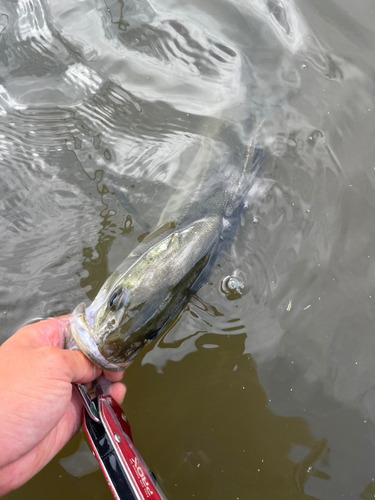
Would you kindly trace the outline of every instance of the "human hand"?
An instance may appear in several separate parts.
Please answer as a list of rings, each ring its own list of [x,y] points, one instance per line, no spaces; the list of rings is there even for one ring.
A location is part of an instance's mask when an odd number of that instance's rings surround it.
[[[72,383],[88,383],[99,377],[103,372],[79,351],[63,350],[65,333],[69,323],[69,316],[64,316],[43,321],[24,327],[17,332],[0,347],[0,390],[1,412],[0,439],[0,496],[22,485],[39,471],[55,456],[80,428],[82,404],[77,392],[73,388]],[[104,372],[105,376],[112,382],[110,393],[118,403],[122,403],[125,393],[125,387],[120,381],[124,372]]]

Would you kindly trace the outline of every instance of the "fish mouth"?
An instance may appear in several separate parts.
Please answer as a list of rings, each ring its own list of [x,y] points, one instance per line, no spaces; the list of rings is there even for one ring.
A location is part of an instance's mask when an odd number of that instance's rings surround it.
[[[65,344],[65,348],[72,350],[79,350],[94,363],[104,370],[111,371],[120,371],[124,369],[128,363],[126,362],[114,363],[107,360],[100,352],[95,341],[95,337],[88,316],[86,313],[86,305],[81,302],[72,313],[70,319],[70,325]]]

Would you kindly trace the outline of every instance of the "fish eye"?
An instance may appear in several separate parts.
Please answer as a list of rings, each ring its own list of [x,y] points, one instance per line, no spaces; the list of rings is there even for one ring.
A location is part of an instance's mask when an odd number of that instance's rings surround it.
[[[122,291],[122,287],[118,287],[114,292],[110,298],[108,304],[109,309],[113,311],[117,310],[120,304],[120,302]]]

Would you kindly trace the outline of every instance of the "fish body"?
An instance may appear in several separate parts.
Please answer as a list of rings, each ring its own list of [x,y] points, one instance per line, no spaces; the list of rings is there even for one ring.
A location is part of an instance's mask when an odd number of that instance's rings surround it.
[[[180,215],[166,222],[143,240],[105,282],[92,304],[86,308],[85,304],[78,305],[71,315],[70,332],[67,343],[68,348],[77,347],[94,362],[106,370],[120,370],[130,362],[146,342],[158,334],[184,303],[207,279],[213,267],[229,247],[239,224],[241,212],[244,206],[244,200],[260,168],[263,156],[262,152],[254,147],[254,134],[239,165],[227,164],[214,175],[205,180]]]

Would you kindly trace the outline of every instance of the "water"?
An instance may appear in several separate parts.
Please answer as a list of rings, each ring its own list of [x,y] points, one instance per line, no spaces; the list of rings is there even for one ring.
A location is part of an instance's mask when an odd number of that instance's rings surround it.
[[[0,1],[0,153],[1,157],[0,204],[0,291],[1,337],[2,341],[31,319],[70,312],[81,300],[89,304],[108,275],[156,222],[198,152],[246,142],[245,131],[264,116],[263,139],[267,155],[262,174],[255,185],[232,248],[204,286],[155,342],[146,347],[124,375],[129,390],[123,407],[131,423],[136,445],[171,499],[332,499],[373,498],[375,491],[375,382],[374,290],[375,234],[373,230],[375,172],[374,155],[374,7],[370,0],[316,0],[191,1],[187,2],[131,0]],[[99,471],[76,478],[58,462],[83,446],[81,433],[37,477],[6,498],[112,498]],[[239,291],[227,289],[228,279],[243,285]],[[185,188],[185,197],[192,191],[197,174]]]

